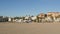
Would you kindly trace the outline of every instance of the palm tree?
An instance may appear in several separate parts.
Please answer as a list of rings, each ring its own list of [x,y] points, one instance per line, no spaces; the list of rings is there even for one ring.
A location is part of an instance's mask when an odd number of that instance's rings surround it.
[[[22,17],[23,20],[25,20],[25,17]]]
[[[21,19],[18,17],[14,17],[14,19]]]

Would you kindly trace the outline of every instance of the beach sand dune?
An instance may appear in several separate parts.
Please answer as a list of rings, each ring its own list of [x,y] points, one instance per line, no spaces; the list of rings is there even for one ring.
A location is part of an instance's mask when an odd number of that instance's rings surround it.
[[[48,23],[45,24],[41,23],[27,23],[23,24],[15,23],[0,23],[0,34],[60,34],[60,24],[56,23],[57,24],[53,24],[51,23],[52,24]]]

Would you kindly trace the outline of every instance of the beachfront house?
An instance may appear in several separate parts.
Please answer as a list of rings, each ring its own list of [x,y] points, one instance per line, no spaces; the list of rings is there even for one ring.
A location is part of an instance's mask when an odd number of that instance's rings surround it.
[[[31,19],[33,22],[36,22],[37,16],[32,16]]]
[[[8,22],[8,17],[0,16],[0,22]]]
[[[11,22],[12,21],[11,17],[8,17],[8,21]]]
[[[47,13],[48,17],[50,17],[48,16],[53,17],[51,18],[55,21],[59,20],[58,21],[60,20],[57,18],[60,18],[60,12],[49,12]]]
[[[38,22],[45,22],[45,17],[46,19],[47,15],[43,13],[41,13],[37,16]]]

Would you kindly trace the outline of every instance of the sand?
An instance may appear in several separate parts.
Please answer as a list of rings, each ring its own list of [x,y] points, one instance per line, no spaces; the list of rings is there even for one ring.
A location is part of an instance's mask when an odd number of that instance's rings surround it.
[[[0,34],[60,34],[60,23],[54,23],[56,24],[50,23],[52,24],[48,23],[26,23],[22,24],[16,23],[0,23]]]

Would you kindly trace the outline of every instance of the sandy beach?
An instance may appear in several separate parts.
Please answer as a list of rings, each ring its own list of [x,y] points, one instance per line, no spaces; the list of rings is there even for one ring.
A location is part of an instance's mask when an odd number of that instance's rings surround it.
[[[0,34],[60,34],[60,23],[22,23],[24,24],[16,23],[0,23]]]

